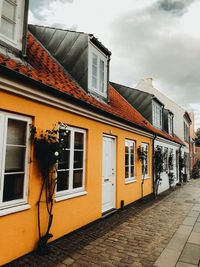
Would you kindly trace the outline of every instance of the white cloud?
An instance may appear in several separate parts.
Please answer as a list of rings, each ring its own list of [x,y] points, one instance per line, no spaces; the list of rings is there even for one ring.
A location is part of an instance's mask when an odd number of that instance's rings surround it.
[[[196,0],[106,0],[51,0],[31,0],[31,10],[29,19],[30,23],[52,26],[57,26],[70,29],[92,33],[112,52],[111,65],[111,80],[132,86],[136,84],[141,78],[148,77],[154,78],[158,89],[160,89],[169,97],[185,107],[189,107],[189,104],[195,105],[196,120],[200,124],[200,112],[196,112],[200,107],[200,89],[199,91],[200,77],[199,73],[200,65],[199,57],[200,53],[200,18],[199,14],[200,6],[200,2]]]

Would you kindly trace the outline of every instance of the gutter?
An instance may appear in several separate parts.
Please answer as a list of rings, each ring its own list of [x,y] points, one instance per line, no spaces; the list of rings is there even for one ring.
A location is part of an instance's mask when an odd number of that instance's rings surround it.
[[[69,94],[68,94],[48,85],[42,83],[29,77],[8,68],[3,65],[0,64],[0,73],[9,77],[10,78],[8,79],[13,78],[21,84],[23,80],[27,85],[31,85],[35,87],[37,91],[41,91],[50,95],[54,97],[57,97],[67,102],[68,101],[73,104],[77,105],[83,108],[97,113],[106,117],[111,118],[117,121],[125,124],[136,129],[143,131],[152,135],[154,134],[154,132],[135,123],[122,118],[108,112],[100,109],[80,99],[76,98]]]

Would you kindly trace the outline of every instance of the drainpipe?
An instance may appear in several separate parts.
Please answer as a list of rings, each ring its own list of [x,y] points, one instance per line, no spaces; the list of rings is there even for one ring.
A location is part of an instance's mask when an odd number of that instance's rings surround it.
[[[29,0],[27,0],[25,1],[24,16],[23,29],[22,44],[22,48],[21,55],[22,57],[26,57],[26,44],[27,40],[26,42],[28,27],[28,16],[29,4]]]
[[[153,139],[152,148],[152,174],[153,188],[153,194],[155,199],[156,195],[154,194],[156,194],[155,189],[155,168],[154,164],[155,166],[154,161],[154,154],[155,148],[154,150],[155,139],[157,138],[157,134],[156,133]]]

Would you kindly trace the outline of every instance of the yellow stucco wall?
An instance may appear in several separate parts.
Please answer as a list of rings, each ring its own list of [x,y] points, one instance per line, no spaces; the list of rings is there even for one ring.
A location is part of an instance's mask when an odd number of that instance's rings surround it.
[[[31,116],[38,131],[45,129],[52,129],[53,124],[61,121],[75,127],[83,128],[87,130],[86,147],[86,184],[85,189],[87,193],[86,195],[57,202],[55,202],[53,209],[54,218],[51,232],[53,235],[52,241],[68,233],[101,217],[102,199],[102,140],[103,134],[108,134],[112,131],[112,135],[116,137],[116,208],[120,208],[120,203],[122,199],[126,205],[141,198],[141,164],[136,154],[136,182],[125,185],[125,170],[124,166],[125,162],[125,138],[131,139],[136,141],[136,149],[143,142],[149,143],[149,155],[152,155],[152,140],[149,138],[98,122],[61,110],[4,92],[0,92],[0,110],[22,114],[22,115]],[[0,217],[0,234],[1,238],[0,243],[0,265],[13,260],[35,249],[36,244],[38,240],[37,223],[37,203],[41,186],[41,180],[37,168],[37,164],[33,156],[33,150],[31,147],[31,158],[29,176],[29,187],[28,202],[31,206],[31,209],[19,212]],[[149,163],[149,170],[150,178],[145,180],[144,187],[144,195],[152,194],[152,177],[151,162],[152,156],[150,156]],[[46,212],[41,216],[46,218]]]

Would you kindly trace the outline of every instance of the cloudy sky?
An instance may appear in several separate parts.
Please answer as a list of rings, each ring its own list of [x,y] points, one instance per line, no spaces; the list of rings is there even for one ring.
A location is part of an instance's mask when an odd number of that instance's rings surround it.
[[[199,14],[200,8],[200,0],[30,0],[29,23],[52,26],[62,28],[92,33],[112,52],[111,65],[111,81],[130,86],[135,86],[141,78],[152,77],[154,81],[154,86],[185,108],[195,111],[196,127],[200,127],[200,26],[200,18]]]

